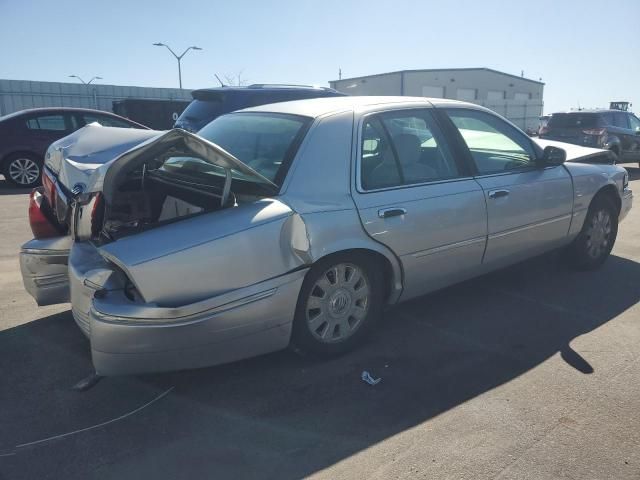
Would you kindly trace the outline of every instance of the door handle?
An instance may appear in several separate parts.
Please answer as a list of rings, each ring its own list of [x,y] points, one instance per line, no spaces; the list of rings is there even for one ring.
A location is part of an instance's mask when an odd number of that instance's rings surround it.
[[[509,190],[504,189],[501,189],[497,190],[492,190],[488,192],[488,196],[493,199],[495,199],[508,196],[510,192]]]
[[[378,210],[378,214],[379,218],[389,218],[391,217],[404,215],[408,212],[405,208],[397,207],[390,207],[392,208],[387,208]]]

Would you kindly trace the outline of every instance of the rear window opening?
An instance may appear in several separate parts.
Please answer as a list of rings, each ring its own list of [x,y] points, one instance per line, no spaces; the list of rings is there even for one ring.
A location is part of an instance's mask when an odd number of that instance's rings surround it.
[[[548,123],[548,128],[577,128],[575,129],[590,128],[602,126],[604,125],[598,114],[592,113],[581,113],[578,112],[574,113],[554,113]]]

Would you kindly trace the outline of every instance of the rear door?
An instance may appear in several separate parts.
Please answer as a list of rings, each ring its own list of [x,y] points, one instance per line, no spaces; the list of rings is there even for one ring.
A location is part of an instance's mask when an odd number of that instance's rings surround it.
[[[25,120],[27,128],[29,132],[29,141],[33,150],[43,155],[50,144],[57,140],[66,136],[74,131],[75,120],[70,114],[53,112],[44,114],[31,116]]]
[[[537,152],[526,135],[498,116],[484,111],[462,108],[447,108],[445,110],[467,147],[476,169],[475,178],[482,187],[487,205],[488,217],[488,240],[483,262],[488,267],[494,268],[513,263],[559,245],[566,241],[571,220],[573,205],[573,185],[569,174],[563,166],[540,168],[537,163]]]
[[[404,275],[403,299],[411,298],[456,282],[474,275],[480,267],[486,239],[486,207],[481,188],[469,174],[468,167],[449,146],[429,108],[396,110],[367,115],[359,122],[355,182],[353,195],[363,226],[371,237],[389,247],[400,258]]]

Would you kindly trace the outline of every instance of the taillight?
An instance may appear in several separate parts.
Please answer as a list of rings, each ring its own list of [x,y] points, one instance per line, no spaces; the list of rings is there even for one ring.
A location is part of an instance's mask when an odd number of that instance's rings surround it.
[[[593,129],[586,129],[582,131],[585,135],[601,136],[602,135],[606,132],[606,128],[597,128]]]
[[[34,189],[30,195],[29,210],[28,209],[29,221],[33,234],[36,239],[60,236],[61,234],[57,227],[46,213],[47,208],[46,199],[43,195],[40,189]]]
[[[98,235],[102,226],[104,211],[104,202],[102,192],[90,194],[90,197],[82,200],[76,204],[75,211],[76,218],[72,220],[75,224],[75,238],[79,240],[87,240]]]
[[[48,170],[44,169],[42,177],[42,183],[44,192],[44,195],[52,209],[56,208],[55,207],[56,199],[56,192],[54,180],[47,171]]]

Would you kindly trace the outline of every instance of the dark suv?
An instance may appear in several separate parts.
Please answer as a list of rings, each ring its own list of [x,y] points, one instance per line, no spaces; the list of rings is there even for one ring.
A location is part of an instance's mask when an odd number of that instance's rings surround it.
[[[176,121],[174,128],[181,128],[192,132],[196,132],[216,118],[224,114],[237,110],[266,104],[313,98],[340,96],[345,95],[331,88],[294,85],[266,84],[255,84],[244,87],[221,87],[196,90],[192,92],[193,100]]]
[[[587,111],[583,110],[574,112],[560,113],[554,113],[546,126],[541,129],[540,138],[555,140],[584,146],[607,149],[615,153],[617,163],[640,162],[640,119],[630,112],[615,110],[597,110]]]
[[[147,127],[108,112],[89,109],[73,108],[39,108],[20,111],[0,117],[0,171],[7,181],[19,187],[32,187],[40,183],[44,154],[51,143],[68,135],[89,123],[97,122],[104,126],[114,127],[147,129]]]

